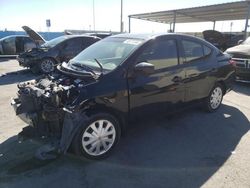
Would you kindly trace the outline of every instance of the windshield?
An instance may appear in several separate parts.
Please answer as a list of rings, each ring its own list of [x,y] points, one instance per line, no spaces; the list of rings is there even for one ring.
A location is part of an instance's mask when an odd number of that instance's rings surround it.
[[[83,51],[70,61],[71,64],[90,67],[96,70],[100,71],[100,65],[98,65],[98,62],[102,66],[104,71],[109,71],[113,70],[118,66],[128,57],[130,53],[136,49],[136,48],[144,41],[140,39],[118,38],[108,38],[100,41],[92,45]]]
[[[49,41],[45,42],[42,46],[41,44],[41,47],[50,48],[51,48],[55,46],[65,40],[69,38],[65,36],[60,36],[62,37],[58,37]]]
[[[249,37],[241,44],[250,45],[250,37]]]

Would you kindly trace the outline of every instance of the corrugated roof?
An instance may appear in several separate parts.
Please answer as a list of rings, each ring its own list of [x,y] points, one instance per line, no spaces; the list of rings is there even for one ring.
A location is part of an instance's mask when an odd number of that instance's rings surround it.
[[[156,22],[165,23],[172,23],[174,19],[174,14],[176,14],[176,23],[184,23],[199,22],[214,21],[237,20],[246,19],[248,10],[248,5],[249,1],[237,1],[239,2],[235,2],[219,4],[214,5],[204,6],[189,8],[180,9],[163,11],[157,12],[153,12],[138,14],[129,15],[129,17],[139,19]]]

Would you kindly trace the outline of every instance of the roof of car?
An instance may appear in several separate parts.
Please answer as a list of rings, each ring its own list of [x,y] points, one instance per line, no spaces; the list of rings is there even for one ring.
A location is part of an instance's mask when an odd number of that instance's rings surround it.
[[[196,37],[189,35],[184,34],[170,33],[145,33],[137,34],[126,33],[122,34],[119,34],[112,36],[109,37],[125,38],[131,38],[138,39],[147,40],[153,38],[155,38],[161,36],[173,35],[178,36],[186,36],[196,38]]]
[[[211,47],[213,46],[214,48],[214,45],[213,45],[207,41],[201,38],[194,36],[186,34],[168,33],[155,33],[151,34],[153,33],[147,34],[137,34],[126,33],[122,34],[118,34],[113,36],[107,37],[110,38],[121,38],[138,39],[145,40],[145,41],[162,36],[168,36],[172,35],[173,37],[173,35],[177,37],[178,36],[182,36],[190,38],[190,39],[202,41],[202,42],[207,44],[207,45]]]
[[[26,35],[8,35],[10,36],[6,36],[2,38],[0,38],[0,40],[7,38],[14,37],[30,37]]]
[[[64,39],[72,38],[81,37],[86,38],[84,37],[89,38],[99,38],[99,37],[87,35],[63,35],[62,36],[66,38]]]

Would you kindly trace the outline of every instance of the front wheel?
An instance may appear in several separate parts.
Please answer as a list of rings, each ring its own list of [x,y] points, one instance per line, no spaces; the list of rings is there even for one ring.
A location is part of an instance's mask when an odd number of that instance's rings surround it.
[[[205,103],[205,107],[208,112],[213,112],[217,110],[221,105],[223,97],[223,86],[222,88],[221,84],[216,84],[211,91],[208,97],[206,98]]]
[[[56,64],[54,60],[50,58],[46,58],[42,60],[40,64],[40,68],[39,66],[41,72],[46,74],[54,71],[55,69],[55,64]]]
[[[116,145],[120,138],[121,132],[120,126],[117,120],[111,115],[104,113],[99,113],[97,114],[92,116],[85,122],[84,122],[79,131],[76,135],[73,141],[72,146],[73,149],[76,154],[81,155],[89,159],[101,159],[106,157],[110,154],[114,147]]]

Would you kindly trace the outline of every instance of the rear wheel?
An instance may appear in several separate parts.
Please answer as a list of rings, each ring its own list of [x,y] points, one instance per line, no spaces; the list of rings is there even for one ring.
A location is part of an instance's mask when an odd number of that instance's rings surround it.
[[[101,159],[106,157],[110,154],[114,147],[116,145],[120,138],[121,131],[120,126],[117,120],[112,115],[104,113],[98,113],[98,114],[91,116],[88,121],[84,122],[80,129],[78,133],[75,137],[72,144],[72,147],[75,153],[79,155],[83,155],[85,157],[89,159]]]
[[[221,105],[221,104],[223,97],[223,88],[221,84],[216,84],[211,91],[209,95],[206,99],[205,103],[205,107],[207,111],[212,112],[216,111]]]
[[[41,72],[46,74],[54,71],[55,69],[55,60],[54,60],[50,58],[46,58],[42,60],[40,64],[40,68],[39,66]]]

